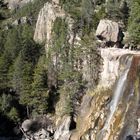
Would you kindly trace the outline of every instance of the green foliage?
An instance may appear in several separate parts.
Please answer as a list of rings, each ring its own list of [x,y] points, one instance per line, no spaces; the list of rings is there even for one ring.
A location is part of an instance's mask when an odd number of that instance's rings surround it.
[[[130,35],[130,40],[134,41],[137,45],[138,44],[140,43],[140,11],[139,13],[140,5],[140,1],[138,0],[133,0],[135,1],[131,2],[131,7],[130,5],[131,10],[129,20],[128,27],[128,31]]]
[[[21,55],[21,53],[18,58],[16,60],[14,65],[13,80],[12,79],[13,84],[13,88],[15,88],[15,89],[20,96],[20,103],[24,105],[28,105],[30,100],[29,96],[30,96],[31,89],[32,75],[33,71],[33,67],[31,63],[29,62],[24,61]]]
[[[33,112],[34,116],[36,114],[42,114],[46,113],[47,109],[48,109],[47,105],[48,105],[47,101],[48,97],[48,93],[47,76],[47,72],[45,66],[45,56],[41,56],[39,59],[38,63],[34,71],[32,86],[32,92],[30,93],[30,97],[33,99],[31,100],[29,105],[33,108]]]
[[[95,23],[98,22],[98,24],[100,19],[103,19],[107,17],[106,8],[104,5],[101,5],[100,8],[97,10],[97,12],[95,13],[95,17],[96,17],[94,20],[95,20]],[[96,28],[95,29],[97,28],[97,24],[96,24]],[[96,19],[97,18],[97,19]]]
[[[14,107],[13,106],[8,114],[8,117],[15,122],[19,122],[20,120],[19,115],[16,108]]]
[[[92,32],[88,35],[83,36],[83,37],[80,43],[81,43],[82,48],[83,46],[83,51],[81,55],[83,57],[84,57],[87,62],[88,67],[87,70],[88,73],[87,74],[91,76],[88,79],[89,83],[88,84],[88,88],[92,88],[93,89],[97,86],[99,78],[99,76],[101,68],[100,69],[101,63],[101,59],[102,59],[100,55],[100,53],[97,48],[98,44],[96,41],[96,39],[94,33],[95,32]]]
[[[92,0],[78,0],[74,1],[60,1],[62,6],[63,8],[64,6],[65,11],[70,14],[73,19],[75,20],[74,29],[77,33],[78,30],[82,30],[83,34],[88,34],[94,29],[96,29],[100,19],[103,18],[107,17],[106,16],[105,10],[104,1],[97,1],[93,2]],[[97,6],[98,4],[100,5],[99,7]]]
[[[12,83],[13,87],[20,96],[20,103],[26,106],[30,106],[30,104],[32,100],[31,94],[32,90],[32,86],[33,76],[34,68],[37,62],[40,55],[39,49],[40,49],[38,45],[33,42],[35,41],[31,40],[24,40],[23,45],[22,43],[23,47],[22,50],[21,50],[19,55],[16,60],[13,67],[14,71],[13,72],[13,76]]]
[[[18,29],[18,28],[14,29],[13,29],[8,32],[7,39],[4,45],[4,47],[7,54],[8,52],[9,56],[10,54],[11,60],[15,59],[15,58],[19,52],[20,50],[20,46],[19,45],[21,42],[21,36],[19,32],[20,32]]]
[[[81,13],[82,17],[87,23],[87,24],[91,23],[92,18],[94,13],[94,9],[92,3],[92,1],[90,0],[82,0],[82,2],[81,9],[82,7]]]
[[[120,9],[122,17],[121,17],[123,22],[126,27],[125,27],[127,30],[128,21],[130,9],[129,8],[129,3],[125,1],[124,0],[120,6]]]
[[[78,42],[82,45],[79,45],[74,43],[70,44],[67,40],[67,25],[66,21],[59,18],[55,21],[53,31],[53,46],[50,50],[50,54],[53,54],[53,59],[50,59],[51,64],[55,63],[53,68],[52,68],[56,73],[57,81],[59,89],[60,96],[60,100],[58,104],[59,105],[64,107],[61,111],[61,106],[60,109],[62,114],[71,114],[74,112],[74,108],[73,97],[78,91],[82,86],[83,88],[87,85],[85,80],[84,81],[82,76],[83,70],[82,72],[83,59],[90,58],[86,61],[89,63],[89,75],[91,75],[90,79],[90,83],[89,87],[93,87],[93,85],[97,85],[98,81],[98,79],[97,81],[99,75],[95,73],[97,72],[100,64],[100,62],[99,64],[100,58],[98,53],[96,50],[96,45],[97,45],[94,41],[95,39],[93,34],[90,34],[90,30],[88,34],[85,30],[85,33],[82,38],[82,42]],[[88,29],[91,29],[91,27],[88,28],[88,23],[85,23],[85,27],[86,25]],[[90,24],[92,21],[89,20]],[[55,61],[56,63],[53,62]]]
[[[0,57],[0,90],[5,94],[2,96],[6,96],[6,98],[8,98],[4,92],[6,91],[7,94],[11,94],[11,92],[13,92],[12,94],[16,94],[17,96],[16,102],[21,104],[21,105],[26,107],[26,106],[30,107],[30,102],[33,100],[31,96],[32,88],[33,77],[34,69],[37,63],[39,58],[42,53],[42,45],[36,44],[33,40],[33,30],[31,26],[27,25],[21,25],[23,26],[18,26],[7,31],[3,31],[0,35],[1,44],[0,46],[2,49]],[[6,105],[4,108],[4,105],[9,103],[11,106],[11,102],[16,99],[11,99],[11,101],[8,101],[8,99],[6,103],[2,102],[2,108],[6,111],[5,114],[10,120],[15,122],[19,121],[21,112],[18,110],[17,106],[6,107]],[[39,80],[38,78],[36,81]],[[1,100],[5,101],[4,99]],[[32,112],[32,110],[29,111]]]
[[[14,98],[9,94],[7,96],[4,92],[0,98],[0,113],[3,113],[3,115],[7,116],[9,119],[16,123],[20,121],[19,115],[16,108],[12,105],[14,104],[12,103]]]
[[[34,23],[34,21],[37,17],[38,13],[40,10],[44,5],[47,1],[50,1],[48,0],[34,0],[34,1],[27,4],[21,8],[17,9],[19,10],[15,9],[15,11],[13,11],[13,16],[15,19],[26,16],[26,17],[30,16],[28,17],[32,17],[33,21]]]
[[[0,97],[0,111],[10,119],[16,122],[20,121],[20,111],[15,104],[13,106],[13,95],[10,96],[12,90],[15,97],[16,94],[16,101],[24,108],[23,112],[27,108],[26,116],[27,118],[29,112],[31,117],[44,114],[55,111],[55,105],[58,99],[58,91],[60,96],[60,104],[64,102],[63,111],[64,114],[70,114],[74,113],[74,103],[73,99],[75,94],[82,93],[81,89],[90,88],[94,88],[98,83],[100,65],[100,56],[96,48],[97,45],[95,40],[94,33],[100,19],[108,17],[117,20],[124,20],[125,24],[127,24],[128,12],[127,2],[120,6],[120,2],[115,2],[111,0],[105,6],[105,0],[60,0],[60,4],[70,16],[74,19],[75,23],[72,28],[71,33],[74,37],[70,44],[69,39],[69,33],[68,24],[66,19],[58,18],[54,21],[50,46],[48,48],[48,54],[44,55],[42,51],[42,46],[34,42],[33,37],[34,29],[33,31],[33,26],[27,25],[21,25],[0,33],[0,53],[0,91],[2,91],[2,97]],[[35,0],[35,1],[13,11],[13,18],[18,19],[24,16],[30,17],[34,24],[39,11],[48,0]],[[140,16],[138,12],[139,6],[138,0],[136,0],[131,6],[131,14],[129,25],[129,30],[132,36],[136,41],[140,40],[139,35],[139,29],[138,25]],[[86,71],[87,75],[85,79],[83,77],[83,70]],[[0,10],[0,18],[6,17]],[[77,34],[81,37],[81,41],[76,40]],[[83,68],[85,61],[87,68]],[[8,92],[4,93],[5,88]]]
[[[49,52],[51,54],[47,56],[49,56],[48,59],[49,63],[48,64],[48,75],[52,80],[51,84],[52,83],[54,83],[52,77],[56,77],[54,79],[54,82],[56,78],[58,80],[60,70],[61,71],[63,71],[63,67],[60,66],[62,65],[64,66],[68,60],[69,54],[69,48],[67,40],[67,25],[64,19],[58,18],[57,18],[54,24],[53,29],[52,47],[50,47]],[[56,64],[55,63],[55,67],[54,64],[53,60],[54,60]],[[55,84],[57,84],[56,82]]]
[[[9,110],[10,112],[12,98],[11,95],[2,94],[2,96],[0,98],[0,111],[4,113],[5,115]]]
[[[81,14],[81,4],[82,0],[60,0],[60,5],[64,8],[66,12],[70,14],[74,19],[76,19],[80,18]]]
[[[54,34],[53,33],[54,42],[53,43],[56,51],[58,51],[58,53],[62,51],[63,44],[67,45],[66,44],[67,30],[67,25],[64,19],[63,21],[61,18],[57,18],[54,24],[53,28]]]
[[[33,60],[34,62],[32,63],[36,63],[38,57],[33,54],[38,54],[39,49],[35,49],[38,48],[34,41],[31,38],[31,28],[28,26],[20,26],[15,28],[14,28],[8,31],[7,36],[4,37],[6,38],[2,41],[3,48],[3,53],[0,58],[0,79],[1,87],[5,87],[9,86],[11,79],[13,70],[13,66],[14,60],[18,57],[19,53],[22,53],[22,55],[27,55],[22,57],[24,57],[25,60],[27,56],[31,61]],[[5,39],[5,42],[3,42],[4,41]],[[28,36],[28,40],[27,38]]]
[[[108,18],[118,21],[121,20],[123,21],[125,25],[127,25],[127,21],[129,16],[129,10],[128,3],[125,1],[119,1],[109,0],[106,5],[106,9],[107,17]]]
[[[4,0],[0,0],[0,21],[5,19],[9,17],[10,16],[10,12],[7,7],[7,6],[4,2]]]
[[[5,39],[6,38],[4,32],[1,31],[0,34],[0,58],[1,56],[2,55],[4,51],[4,47]]]
[[[107,12],[108,18],[110,18],[116,20],[121,19],[121,12],[119,8],[120,4],[118,1],[110,0],[109,0],[106,5]]]

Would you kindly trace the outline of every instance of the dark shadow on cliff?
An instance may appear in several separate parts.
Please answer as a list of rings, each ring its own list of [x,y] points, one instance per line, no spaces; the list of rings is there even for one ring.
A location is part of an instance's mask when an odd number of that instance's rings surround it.
[[[53,85],[52,85],[49,92],[49,97],[47,103],[48,101],[48,112],[51,113],[55,113],[55,108],[56,104],[59,100],[59,94],[57,90],[59,90]]]

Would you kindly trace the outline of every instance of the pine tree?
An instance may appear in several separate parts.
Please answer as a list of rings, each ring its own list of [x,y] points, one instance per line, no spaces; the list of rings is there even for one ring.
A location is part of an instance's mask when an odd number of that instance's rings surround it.
[[[122,14],[119,7],[120,7],[120,2],[116,0],[108,0],[106,4],[106,10],[108,18],[115,20],[120,20],[122,18]]]
[[[45,66],[45,56],[41,56],[36,67],[34,71],[34,74],[32,86],[32,91],[30,97],[31,95],[32,100],[30,102],[30,107],[31,105],[33,112],[32,110],[33,114],[32,112],[33,115],[38,114],[42,114],[46,113],[47,109],[47,105],[48,93],[47,76],[47,72]]]
[[[10,68],[12,65],[14,60],[17,56],[20,50],[20,36],[18,32],[18,30],[14,29],[13,29],[9,31],[7,36],[6,41],[4,45],[4,51],[0,59],[0,82],[2,87],[8,86],[10,84],[9,82],[10,80],[9,73],[8,73]]]
[[[140,11],[139,13],[140,7],[140,1],[138,0],[133,0],[135,1],[131,2],[130,11],[131,9],[130,14],[128,26],[128,31],[130,35],[130,40],[134,41],[134,43],[139,44],[140,42]]]
[[[30,100],[31,87],[32,79],[33,68],[31,63],[24,61],[24,60],[21,55],[21,53],[16,60],[14,66],[13,78],[12,83],[13,81],[13,87],[17,93],[20,97],[20,103],[26,106],[28,106],[30,102],[31,98]]]
[[[11,107],[11,103],[12,99],[11,95],[7,95],[3,93],[1,97],[0,98],[0,112],[3,112],[5,115],[8,111],[9,113],[9,111]]]
[[[14,107],[13,106],[8,114],[8,116],[10,119],[11,120],[17,123],[18,122],[20,121],[19,116],[19,114],[16,108]]]

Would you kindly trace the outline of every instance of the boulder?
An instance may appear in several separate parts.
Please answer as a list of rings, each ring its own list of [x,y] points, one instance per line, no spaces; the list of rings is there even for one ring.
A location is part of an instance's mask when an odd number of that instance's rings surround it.
[[[21,24],[25,24],[29,21],[27,17],[22,17],[21,16],[20,21]]]
[[[96,33],[97,38],[101,41],[108,42],[116,43],[121,41],[123,37],[123,35],[122,37],[123,33],[121,31],[118,23],[110,20],[103,19],[102,21],[101,19],[97,28]]]
[[[11,24],[14,26],[18,26],[19,24],[19,20],[17,19]]]
[[[32,22],[32,19],[27,17],[22,17],[20,18],[15,20],[12,24],[13,26],[17,26],[23,24],[30,24],[31,26]]]
[[[33,121],[28,119],[23,122],[21,128],[22,126],[22,128],[25,132],[29,131],[33,123]]]

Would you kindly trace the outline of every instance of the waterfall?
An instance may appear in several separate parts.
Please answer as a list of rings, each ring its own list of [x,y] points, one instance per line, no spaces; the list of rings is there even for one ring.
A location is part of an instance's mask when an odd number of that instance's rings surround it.
[[[117,110],[118,105],[120,100],[123,95],[124,92],[126,88],[127,78],[130,68],[133,56],[128,54],[125,56],[123,56],[123,60],[124,61],[120,62],[121,60],[121,56],[118,60],[120,64],[119,67],[121,67],[121,63],[124,63],[123,66],[124,67],[115,86],[115,88],[112,99],[110,103],[109,111],[107,115],[107,118],[104,125],[102,129],[97,135],[97,140],[108,140],[108,138],[110,134],[110,128],[112,120],[116,110]],[[115,72],[115,69],[114,70]]]
[[[105,124],[103,129],[105,130],[109,129],[109,125],[114,114],[116,109],[119,102],[119,100],[123,94],[125,90],[125,86],[127,78],[128,73],[131,65],[132,59],[131,55],[130,58],[128,55],[126,67],[124,71],[121,75],[116,85],[116,90],[115,88],[114,94],[112,100],[110,104],[110,113]]]

